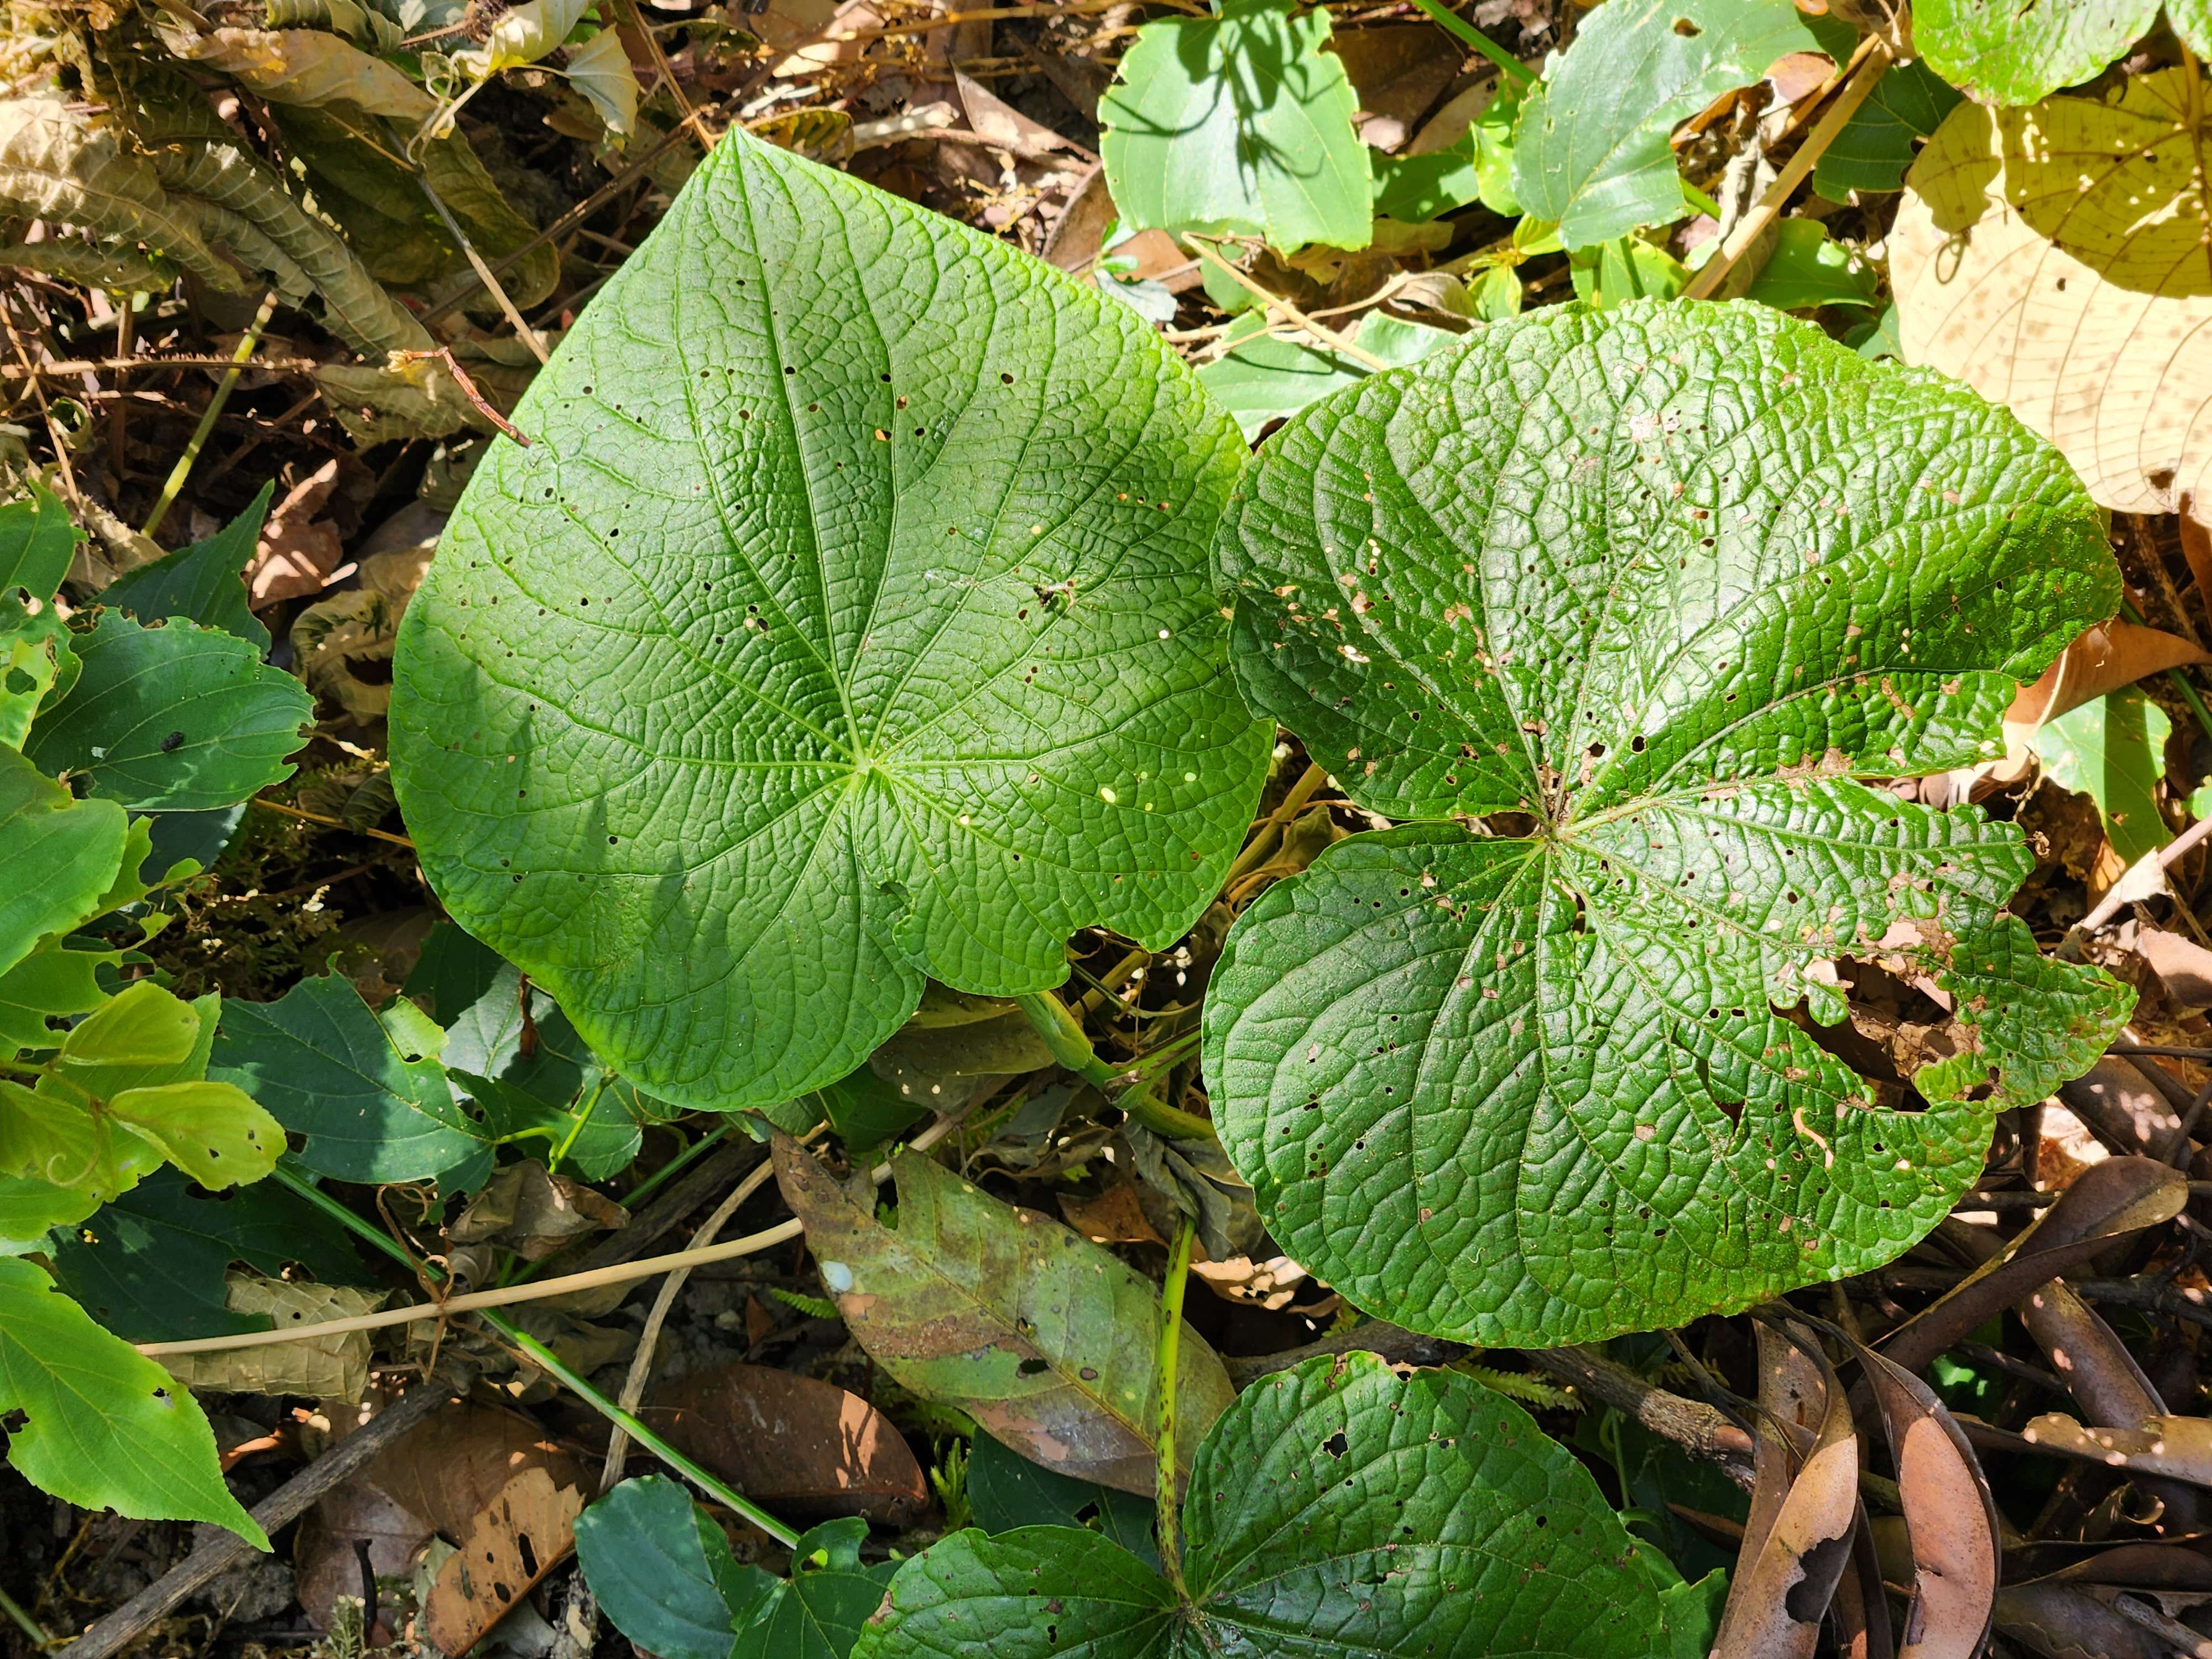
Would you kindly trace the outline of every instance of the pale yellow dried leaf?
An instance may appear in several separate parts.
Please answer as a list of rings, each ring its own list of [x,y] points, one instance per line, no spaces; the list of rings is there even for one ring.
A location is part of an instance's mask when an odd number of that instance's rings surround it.
[[[568,52],[565,72],[571,83],[585,95],[612,135],[627,137],[634,131],[640,88],[629,59],[615,29],[605,29]]]
[[[1995,110],[1967,101],[1954,111],[1913,166],[1888,246],[1906,361],[1934,367],[2003,404],[2065,453],[2100,505],[2136,513],[2177,511],[2184,494],[2202,496],[2212,458],[2212,215],[2196,155],[2203,120],[2191,118],[2189,76],[2178,68],[2131,78],[2101,99],[2060,96],[2026,108]]]
[[[352,1401],[360,1398],[367,1386],[372,1337],[368,1331],[356,1331],[256,1347],[167,1356],[163,1362],[179,1381],[191,1387],[264,1395],[301,1395]],[[276,1326],[307,1325],[368,1313],[382,1304],[385,1294],[343,1287],[298,1283],[240,1273],[227,1277],[225,1303],[233,1312],[269,1315]]]

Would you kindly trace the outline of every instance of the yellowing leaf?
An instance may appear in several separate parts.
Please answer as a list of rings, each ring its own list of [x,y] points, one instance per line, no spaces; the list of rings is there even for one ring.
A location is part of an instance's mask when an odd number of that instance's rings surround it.
[[[605,29],[568,53],[566,71],[572,84],[589,100],[612,134],[627,137],[634,130],[639,93],[637,80],[616,30]]]
[[[2188,72],[2176,68],[2130,79],[2105,98],[2057,97],[2027,108],[1995,111],[1968,102],[1954,110],[1913,167],[1888,246],[1905,360],[1936,368],[2003,404],[2065,453],[2099,504],[2117,510],[2165,513],[2205,495],[2212,461],[2212,210],[2196,155],[2200,134],[2188,118]]]
[[[102,1201],[128,1190],[162,1162],[162,1153],[148,1141],[88,1109],[85,1103],[58,1091],[52,1083],[37,1090],[0,1078],[0,1175],[39,1179]]]
[[[284,1131],[276,1120],[235,1085],[198,1079],[125,1090],[106,1103],[107,1112],[155,1146],[204,1187],[216,1190],[259,1179],[270,1173],[285,1146]]]
[[[156,27],[165,44],[178,56],[233,76],[252,92],[277,103],[317,106],[343,100],[374,114],[420,121],[435,111],[436,100],[393,65],[369,55],[339,35],[318,29],[264,29],[220,27],[201,32],[166,14]]]
[[[270,1395],[294,1394],[346,1400],[358,1399],[366,1386],[372,1334],[365,1329],[258,1347],[165,1356],[177,1380],[194,1388]],[[385,1293],[270,1279],[240,1272],[225,1279],[225,1306],[236,1313],[267,1315],[275,1328],[310,1325],[365,1314],[383,1304]]]

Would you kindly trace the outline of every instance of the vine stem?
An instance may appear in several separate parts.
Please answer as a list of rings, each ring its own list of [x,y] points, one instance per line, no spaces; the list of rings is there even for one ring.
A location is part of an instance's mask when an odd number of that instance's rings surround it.
[[[787,1548],[795,1546],[799,1534],[678,1451],[634,1415],[610,1400],[549,1349],[505,1316],[488,1307],[477,1310],[483,1320],[535,1364],[548,1372],[591,1407],[708,1495],[741,1516]],[[416,1271],[442,1279],[447,1276],[435,1263],[419,1261],[398,1243],[295,1173],[279,1165],[270,1178],[332,1218],[368,1244]],[[274,1334],[295,1341],[331,1325],[295,1327]],[[459,1297],[431,1308],[452,1311]]]
[[[1099,1090],[1110,1103],[1164,1137],[1175,1139],[1209,1139],[1215,1133],[1211,1122],[1153,1097],[1148,1079],[1131,1085],[1131,1070],[1118,1071],[1102,1059],[1069,1009],[1051,992],[1018,994],[1014,1000],[1060,1065]]]
[[[1838,96],[1788,161],[1759,201],[1748,211],[1685,289],[1685,298],[1708,299],[1720,285],[1729,270],[1776,217],[1823,154],[1863,104],[1893,61],[1893,49],[1880,35],[1870,35],[1861,46],[1850,76]]]
[[[141,533],[150,538],[155,535],[181,491],[200,453],[243,373],[244,367],[253,356],[279,299],[276,289],[268,289],[251,325],[241,338],[185,448],[167,477]]]
[[[33,1616],[3,1590],[0,1589],[0,1613],[4,1613],[36,1646],[43,1650],[53,1646],[55,1640],[37,1621]]]
[[[1179,1481],[1176,1448],[1176,1394],[1183,1304],[1195,1230],[1194,1219],[1186,1214],[1180,1218],[1173,1240],[1161,1298],[1162,1326],[1157,1347],[1157,1539],[1163,1571],[1179,1592],[1187,1592],[1180,1559]]]
[[[1442,3],[1442,0],[1413,0],[1414,5],[1439,26],[1481,54],[1522,88],[1533,85],[1538,78],[1534,72]]]

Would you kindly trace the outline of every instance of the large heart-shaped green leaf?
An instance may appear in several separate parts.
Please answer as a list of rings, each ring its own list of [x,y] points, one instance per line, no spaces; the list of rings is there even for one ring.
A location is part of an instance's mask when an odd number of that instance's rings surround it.
[[[1164,946],[1206,903],[1246,826],[1272,739],[1231,684],[1205,550],[1243,453],[1235,428],[1135,315],[1009,248],[850,179],[733,133],[592,306],[515,414],[532,446],[496,443],[465,494],[401,631],[392,713],[393,777],[430,878],[455,918],[546,986],[599,1055],[674,1102],[726,1109],[773,1105],[851,1073],[917,1006],[925,977],[1001,995],[1060,984],[1067,934],[1093,922]]]
[[[984,1652],[1005,1659],[1083,1654],[1092,1659],[1206,1659],[1224,1654],[1377,1659],[1431,1655],[1647,1656],[1668,1650],[1657,1582],[1587,1470],[1516,1406],[1453,1371],[1424,1370],[1402,1380],[1372,1354],[1318,1358],[1249,1387],[1215,1425],[1197,1454],[1183,1520],[1185,1596],[1130,1553],[1097,1533],[1070,1528],[1030,1527],[993,1539],[974,1529],[954,1534],[900,1569],[887,1603],[853,1650],[856,1659],[943,1659]]]
[[[1267,445],[1225,518],[1218,554],[1238,592],[1234,652],[1249,696],[1292,728],[1363,806],[1419,824],[1345,840],[1254,903],[1233,930],[1207,995],[1206,1062],[1218,1128],[1284,1249],[1358,1304],[1413,1327],[1497,1345],[1549,1346],[1679,1322],[1886,1261],[1930,1229],[1981,1168],[1993,1115],[2085,1070],[2132,1003],[2102,974],[2047,960],[2002,904],[2033,865],[2015,828],[1906,802],[1859,780],[1934,772],[2001,753],[2000,720],[2015,690],[2118,597],[2095,511],[2058,456],[2008,414],[1936,376],[1866,362],[1813,328],[1756,307],[1637,304],[1602,315],[1561,308],[1498,325],[1413,368],[1376,376],[1307,410]],[[1841,1018],[1852,958],[1925,979],[1956,1013],[1911,1088],[1865,1082],[1808,1034]]]
[[[1913,10],[1912,44],[1938,76],[1985,103],[2014,106],[2035,103],[2057,89],[2091,80],[2150,30],[2159,15],[2160,0],[2045,0],[2025,7],[2013,0],[1923,0]]]

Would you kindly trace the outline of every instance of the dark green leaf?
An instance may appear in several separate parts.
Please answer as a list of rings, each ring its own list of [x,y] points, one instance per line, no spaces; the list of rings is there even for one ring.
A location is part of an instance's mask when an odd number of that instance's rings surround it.
[[[1006,995],[1061,983],[1067,934],[1094,922],[1164,947],[1204,908],[1244,831],[1273,737],[1236,699],[1203,550],[1243,447],[1188,373],[1134,316],[1003,245],[739,133],[720,144],[646,243],[599,294],[516,413],[532,447],[496,442],[474,476],[402,627],[392,709],[393,778],[430,879],[455,919],[544,984],[599,1055],[672,1102],[722,1109],[775,1107],[854,1070],[917,1005],[926,975],[966,990]]]
[[[1852,191],[1874,195],[1898,191],[1917,149],[1917,142],[1929,137],[1962,95],[1931,70],[1923,60],[1890,66],[1863,102],[1817,161],[1812,179],[1817,193],[1832,201],[1845,201]]]
[[[751,1619],[743,1626],[733,1659],[847,1659],[864,1625],[878,1606],[898,1564],[888,1561],[866,1569],[860,1562],[857,1546],[867,1534],[867,1522],[858,1516],[824,1522],[802,1535],[793,1552],[793,1577],[776,1583],[771,1592],[755,1606]]]
[[[1219,556],[1237,589],[1236,659],[1251,700],[1286,723],[1363,807],[1421,824],[1342,841],[1243,913],[1208,988],[1205,1062],[1217,1127],[1283,1249],[1358,1306],[1419,1328],[1498,1345],[1547,1346],[1674,1322],[1881,1265],[1930,1229],[1981,1170],[1994,1115],[2087,1069],[2133,1000],[2103,975],[2045,959],[2004,903],[2033,863],[2014,826],[1911,805],[1860,781],[1938,771],[2002,753],[2001,719],[2017,689],[2118,596],[2098,514],[2059,456],[2006,414],[1936,376],[1867,363],[1814,329],[1756,306],[1643,306],[1599,315],[1558,307],[1491,327],[1461,348],[1330,398],[1269,441],[1225,520]],[[1830,964],[1875,953],[1929,975],[1954,1000],[1954,1051],[1911,1079],[1927,1109],[1901,1112],[1778,1011],[1799,1004],[1828,1024],[1846,1012]]]
[[[1132,1493],[1067,1477],[1023,1456],[984,1431],[976,1432],[968,1462],[968,1491],[976,1526],[994,1535],[1029,1527],[1091,1528],[1157,1571],[1158,1562],[1154,1534],[1157,1521],[1155,1504]]]
[[[40,768],[83,777],[91,793],[140,811],[196,811],[231,805],[290,774],[286,758],[301,747],[313,700],[292,676],[260,664],[256,647],[231,634],[179,621],[149,629],[111,611],[101,612],[93,630],[73,640],[83,669],[67,695],[40,717],[24,750]]]
[[[270,634],[249,609],[242,573],[256,550],[274,489],[273,479],[230,524],[214,536],[125,574],[100,593],[100,603],[128,613],[149,624],[179,617],[245,638],[264,653],[270,647]]]
[[[138,872],[140,879],[150,884],[165,879],[171,871],[187,860],[204,869],[211,868],[234,836],[247,809],[243,804],[194,812],[161,812],[149,818],[150,848]]]
[[[55,1273],[63,1287],[100,1324],[129,1340],[172,1340],[227,1334],[268,1327],[267,1316],[235,1314],[225,1306],[224,1273],[236,1261],[275,1277],[290,1262],[300,1262],[324,1284],[364,1283],[362,1267],[344,1234],[314,1208],[272,1182],[258,1182],[222,1196],[205,1194],[178,1170],[164,1170],[152,1174],[130,1192],[113,1200],[61,1239],[52,1254]]]
[[[14,751],[0,747],[0,973],[13,967],[31,953],[43,936],[74,927],[99,912],[100,900],[116,880],[130,827],[124,810],[111,800],[74,801],[69,791]]]
[[[550,1106],[564,1108],[575,1095],[588,1068],[595,1066],[592,1054],[550,995],[533,985],[529,994],[534,1039],[526,1054],[520,971],[511,963],[500,963],[485,990],[450,1020],[440,1059],[450,1068],[498,1079]]]
[[[435,1028],[403,1000],[394,1004],[383,1021],[368,1008],[349,981],[333,975],[302,981],[277,1001],[258,1005],[231,1000],[223,1005],[210,1074],[240,1085],[290,1130],[307,1138],[298,1161],[318,1174],[358,1182],[390,1182],[436,1175],[478,1157],[487,1150],[483,1133],[458,1106],[434,1054]]]
[[[666,1659],[732,1659],[737,1618],[775,1589],[777,1582],[760,1569],[736,1563],[723,1534],[676,1481],[655,1474],[623,1481],[580,1516],[574,1528],[577,1558],[602,1612],[641,1650]]]
[[[910,1097],[866,1065],[849,1076],[811,1092],[807,1104],[829,1121],[849,1156],[858,1157],[887,1143],[931,1111],[927,1101]]]
[[[529,1152],[561,1173],[574,1175],[589,1182],[608,1179],[628,1166],[638,1152],[642,1136],[638,1123],[626,1108],[626,1092],[613,1086],[586,1086],[569,1105],[556,1105],[514,1085],[449,1067],[448,1078],[483,1113],[485,1133],[496,1141],[530,1140]]]
[[[499,954],[450,921],[435,922],[425,939],[416,966],[406,979],[404,994],[422,1004],[432,1018],[449,1027],[490,990],[504,963]]]
[[[1648,1657],[1668,1646],[1657,1581],[1585,1468],[1513,1404],[1451,1371],[1419,1371],[1403,1381],[1371,1354],[1316,1358],[1249,1387],[1216,1425],[1196,1455],[1183,1520],[1188,1601],[1124,1550],[1089,1531],[1037,1527],[988,1540],[975,1530],[956,1533],[903,1567],[892,1583],[890,1607],[854,1650],[860,1659],[1041,1659],[1066,1652],[1114,1659],[1250,1653],[1389,1659],[1435,1654]]]

